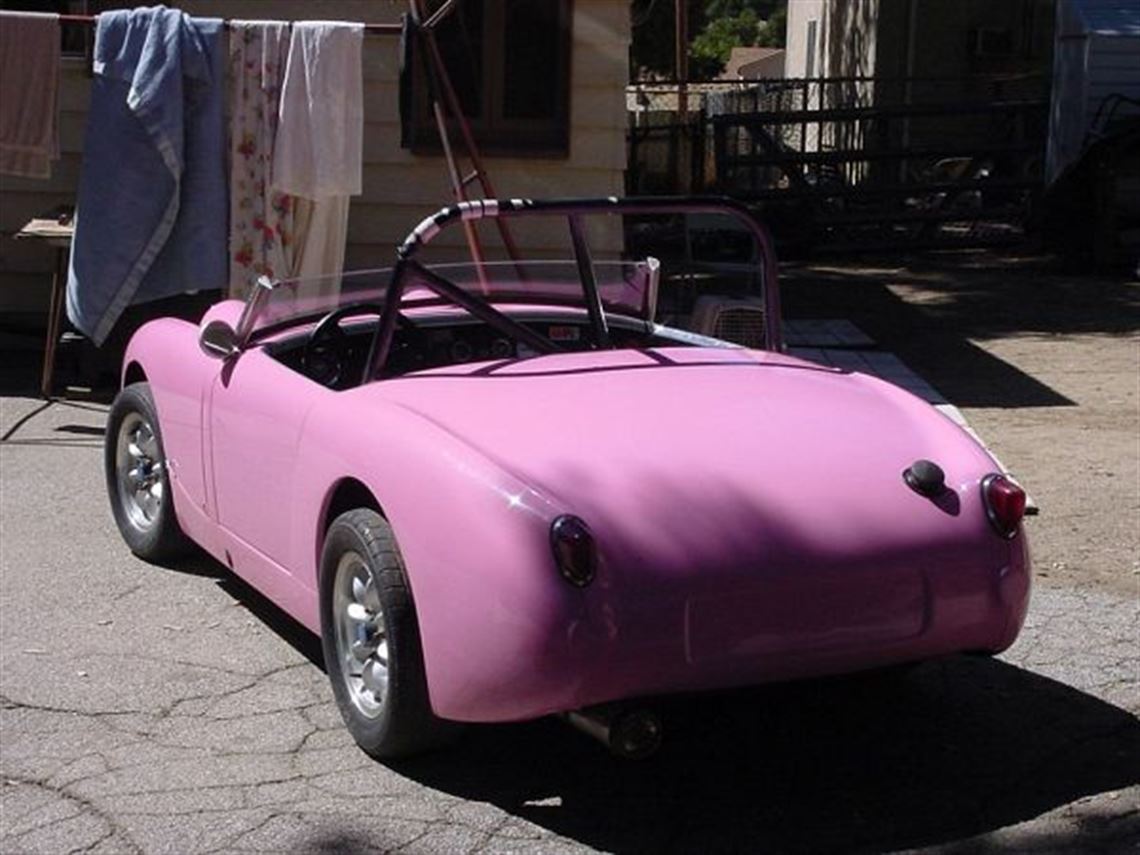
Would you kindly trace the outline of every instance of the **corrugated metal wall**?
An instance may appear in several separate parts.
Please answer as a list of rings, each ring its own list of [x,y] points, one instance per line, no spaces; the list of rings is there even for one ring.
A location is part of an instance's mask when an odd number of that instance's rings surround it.
[[[1122,3],[1117,0],[1057,0],[1057,47],[1055,55],[1049,138],[1046,162],[1046,182],[1051,183],[1078,157],[1093,133],[1099,131],[1117,94],[1140,101],[1140,3]],[[1119,102],[1117,115],[1140,110],[1126,102]]]
[[[1131,36],[1122,34],[1094,34],[1089,37],[1087,61],[1088,79],[1085,110],[1086,126],[1091,127],[1096,118],[1097,112],[1104,100],[1114,95],[1124,95],[1140,100],[1140,35]],[[1140,20],[1140,8],[1136,14]]]

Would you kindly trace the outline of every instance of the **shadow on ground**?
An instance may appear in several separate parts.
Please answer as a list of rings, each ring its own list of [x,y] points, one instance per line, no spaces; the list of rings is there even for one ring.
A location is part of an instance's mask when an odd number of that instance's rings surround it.
[[[1084,813],[1080,822],[1049,830],[1047,839],[961,841],[1030,819],[1084,797],[1140,784],[1140,720],[1130,713],[1060,683],[990,658],[959,656],[933,662],[910,671],[663,699],[655,703],[665,723],[666,741],[658,755],[644,762],[618,761],[592,740],[553,718],[523,724],[469,727],[459,742],[434,754],[390,764],[394,770],[421,784],[467,800],[491,803],[508,813],[588,846],[614,852],[720,851],[871,852],[943,844],[960,851],[1022,851],[1047,843],[1051,850],[1115,851],[1140,837],[1140,812]],[[200,554],[174,565],[176,570],[216,578],[220,587],[319,668],[323,667],[318,639],[212,559]],[[326,853],[358,851],[367,847],[346,828],[347,837],[313,837],[307,851]]]
[[[0,396],[5,397],[25,396],[30,397],[39,397],[40,374],[42,367],[42,344],[29,336],[20,337],[6,336],[0,342]]]
[[[784,315],[793,318],[847,317],[873,337],[880,349],[895,353],[956,405],[984,407],[1031,407],[1072,405],[1073,401],[971,342],[1004,337],[1086,335],[1127,336],[1140,331],[1140,283],[1089,277],[1059,271],[1052,259],[1010,256],[992,252],[956,252],[909,258],[856,262],[786,265],[781,272]]]
[[[203,555],[199,561],[180,565],[178,569],[184,572],[194,572],[194,568],[202,570],[202,575],[216,575],[219,587],[235,600],[240,602],[254,615],[320,670],[324,671],[324,662],[320,639],[304,626],[287,615],[269,600],[242,580],[231,573],[211,558]],[[212,567],[213,573],[207,571]]]
[[[1058,683],[993,660],[956,658],[924,666],[906,677],[850,679],[772,687],[731,694],[672,700],[663,707],[668,742],[655,758],[638,764],[612,759],[586,737],[551,719],[524,725],[474,728],[455,748],[395,767],[420,783],[469,799],[482,800],[579,842],[608,851],[875,851],[956,841],[1025,820],[1084,796],[1140,783],[1140,723],[1130,714]],[[1115,840],[1130,832],[1120,824],[1110,824],[1103,833]],[[1082,833],[1080,847],[1098,842]],[[1131,834],[1140,830],[1131,816]]]

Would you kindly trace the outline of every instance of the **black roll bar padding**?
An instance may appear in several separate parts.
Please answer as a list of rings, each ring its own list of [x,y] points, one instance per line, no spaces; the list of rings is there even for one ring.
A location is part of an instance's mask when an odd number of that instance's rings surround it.
[[[444,207],[418,224],[398,248],[385,305],[366,371],[365,380],[379,376],[389,352],[403,292],[407,266],[423,246],[429,243],[445,228],[458,222],[503,217],[558,215],[568,217],[596,214],[622,215],[683,214],[707,213],[731,215],[745,225],[760,247],[763,296],[765,307],[765,339],[768,350],[783,351],[776,258],[772,240],[767,229],[742,202],[726,197],[686,196],[682,197],[615,197],[587,198],[474,200]],[[498,320],[506,317],[492,309]],[[476,301],[486,307],[486,302],[474,297]],[[468,299],[474,296],[463,292]]]
[[[580,279],[585,292],[587,309],[593,330],[595,345],[598,349],[608,349],[610,343],[608,327],[597,283],[589,246],[580,215],[567,216]]]
[[[401,303],[406,278],[404,271],[408,263],[403,258],[399,258],[392,271],[384,299],[384,309],[380,317],[378,324],[363,371],[362,384],[367,383],[370,379],[378,378],[390,351],[399,315],[399,307]]]

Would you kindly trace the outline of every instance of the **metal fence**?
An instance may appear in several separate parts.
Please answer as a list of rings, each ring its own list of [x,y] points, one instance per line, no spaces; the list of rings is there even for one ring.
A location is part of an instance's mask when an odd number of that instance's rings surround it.
[[[724,193],[759,207],[785,247],[843,249],[930,245],[975,245],[1021,239],[1040,191],[1048,106],[1039,78],[972,80],[849,78],[692,84],[685,89],[666,83],[631,85],[628,100],[630,115],[628,193]]]

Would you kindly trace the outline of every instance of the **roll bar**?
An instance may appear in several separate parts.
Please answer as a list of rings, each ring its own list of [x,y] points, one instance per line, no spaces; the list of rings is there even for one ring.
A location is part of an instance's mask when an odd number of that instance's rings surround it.
[[[415,259],[420,250],[451,225],[486,219],[539,216],[561,216],[567,218],[596,343],[603,347],[608,338],[608,333],[581,220],[584,215],[637,215],[713,213],[733,216],[746,227],[759,246],[765,317],[765,339],[768,350],[783,350],[776,260],[773,244],[767,229],[744,204],[726,197],[605,197],[595,198],[473,200],[445,207],[420,222],[397,249],[397,258],[387,290],[384,306],[367,365],[365,381],[379,376],[387,360],[398,321],[400,306],[410,270],[421,274],[417,281],[446,299],[456,301],[455,289],[438,277],[423,275],[426,269]],[[470,311],[469,301],[476,301],[490,312],[499,313],[477,295],[467,294],[463,304]]]

